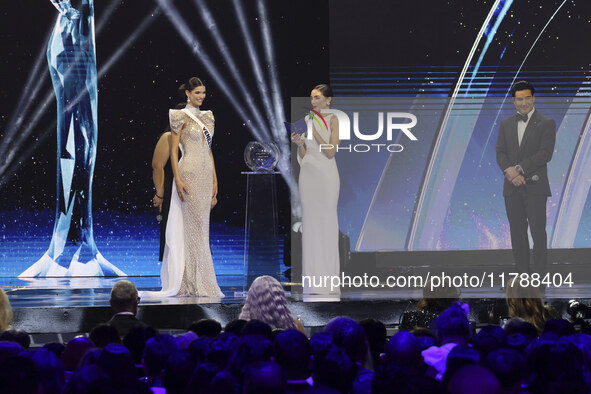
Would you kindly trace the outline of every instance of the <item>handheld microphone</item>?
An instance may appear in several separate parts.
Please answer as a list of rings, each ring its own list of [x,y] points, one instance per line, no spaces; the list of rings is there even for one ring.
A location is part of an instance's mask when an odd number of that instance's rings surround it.
[[[525,181],[527,183],[535,183],[540,180],[538,175],[533,175],[533,176],[526,178]]]

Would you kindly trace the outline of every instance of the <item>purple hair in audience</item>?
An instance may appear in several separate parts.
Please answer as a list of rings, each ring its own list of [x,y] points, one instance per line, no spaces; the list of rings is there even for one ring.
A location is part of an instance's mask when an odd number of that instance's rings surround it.
[[[249,320],[257,319],[268,324],[273,328],[292,329],[297,328],[294,318],[289,309],[283,288],[279,282],[273,277],[264,275],[255,279],[251,285],[248,291],[246,300],[239,317],[240,319]]]

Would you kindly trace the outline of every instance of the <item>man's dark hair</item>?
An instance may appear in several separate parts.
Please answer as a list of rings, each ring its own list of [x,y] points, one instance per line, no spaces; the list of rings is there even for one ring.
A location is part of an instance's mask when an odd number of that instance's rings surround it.
[[[10,329],[12,330],[7,330],[1,333],[0,334],[0,341],[9,341],[17,343],[23,347],[24,349],[28,349],[31,341],[29,335],[24,330],[20,330]]]
[[[489,325],[482,328],[475,336],[471,342],[478,351],[483,359],[490,353],[498,349],[506,347],[507,343],[507,333],[499,326]]]
[[[524,357],[515,350],[506,348],[491,352],[485,359],[483,364],[495,374],[502,388],[508,389],[518,384],[526,376],[526,361]]]
[[[34,364],[35,369],[44,393],[52,394],[53,393],[61,393],[65,383],[64,374],[64,366],[60,359],[51,351],[43,348],[41,348],[34,351],[30,357]]]
[[[535,89],[531,83],[527,81],[523,80],[515,83],[511,88],[511,93],[512,97],[515,97],[516,92],[519,91],[526,90],[530,90],[532,96],[535,95]]]
[[[131,329],[127,335],[123,339],[123,344],[129,351],[136,364],[141,364],[141,361],[143,354],[146,342],[151,338],[158,334],[156,330],[153,327],[137,325]]]
[[[332,342],[346,351],[350,359],[354,362],[364,363],[367,355],[367,342],[364,329],[357,322],[350,318],[346,317],[337,317],[333,319],[325,326],[324,331],[332,334]]]
[[[222,329],[221,325],[218,321],[211,319],[200,319],[200,320],[193,322],[188,328],[189,331],[192,331],[200,337],[207,337],[214,338],[219,335]]]
[[[542,335],[544,338],[553,339],[559,339],[559,338],[575,334],[575,329],[573,324],[567,320],[563,319],[548,319],[545,323]]]
[[[272,328],[268,324],[258,320],[254,319],[248,322],[243,328],[241,332],[241,338],[250,335],[260,335],[265,337],[271,341],[273,340]]]
[[[34,393],[38,391],[38,381],[39,383],[38,375],[32,360],[23,352],[22,354],[14,357],[12,357],[5,361],[0,369],[0,387],[3,393]]]
[[[167,334],[160,334],[149,339],[146,343],[143,355],[144,364],[148,376],[152,377],[159,376],[165,367],[167,361],[171,354],[178,352],[179,346],[175,338]]]
[[[290,329],[277,334],[274,344],[275,356],[275,362],[285,369],[293,370],[305,374],[309,376],[311,364],[310,362],[312,353],[312,350],[309,342],[306,336],[302,333],[294,329]]]
[[[256,362],[248,366],[244,375],[244,393],[249,394],[269,394],[285,392],[287,382],[284,373],[280,366],[272,362],[266,362]]]
[[[137,380],[135,368],[135,364],[130,353],[122,344],[110,343],[104,349],[97,360],[97,364],[111,379],[114,383],[120,387],[132,387],[136,380]]]
[[[314,359],[313,373],[314,385],[322,385],[336,389],[343,393],[351,392],[357,371],[355,363],[348,357],[346,352],[341,348],[335,345],[330,345],[329,349],[321,356]]]
[[[89,337],[92,341],[96,347],[105,348],[108,344],[113,343],[121,344],[121,340],[118,332],[116,328],[106,323],[102,323],[94,327],[90,332]]]
[[[231,333],[237,336],[238,338],[241,334],[241,332],[244,327],[248,322],[248,321],[241,319],[236,319],[226,324],[224,331],[226,333]]]
[[[167,360],[164,373],[164,385],[166,389],[166,393],[173,394],[180,394],[184,393],[196,366],[196,362],[189,351],[180,351],[172,354]]]
[[[379,362],[380,354],[384,352],[384,348],[387,341],[387,331],[385,325],[381,322],[375,319],[371,318],[367,318],[360,321],[359,322],[365,332],[373,362],[375,367]]]

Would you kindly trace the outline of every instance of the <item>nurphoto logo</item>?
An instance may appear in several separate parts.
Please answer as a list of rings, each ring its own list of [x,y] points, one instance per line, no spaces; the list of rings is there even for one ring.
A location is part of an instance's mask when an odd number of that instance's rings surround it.
[[[405,148],[400,144],[390,142],[402,132],[410,141],[418,141],[417,137],[410,130],[417,125],[417,118],[414,114],[405,112],[387,112],[384,120],[384,112],[378,112],[378,130],[370,134],[363,132],[359,129],[359,112],[353,112],[353,132],[356,138],[363,141],[372,141],[375,143],[366,143],[343,145],[336,146],[337,151],[362,152],[376,151],[379,152],[383,149],[393,153],[400,152]],[[328,129],[327,122],[322,114],[331,114],[335,115],[338,121],[339,129],[339,140],[344,141],[351,140],[351,123],[349,117],[345,112],[334,109],[323,109],[319,112],[312,110],[308,114],[309,118],[307,122],[307,139],[314,139],[313,135],[312,128],[315,121],[321,129],[324,127]],[[319,151],[326,150],[335,148],[333,144],[319,144]],[[383,141],[384,128],[387,143],[379,143],[379,141]]]

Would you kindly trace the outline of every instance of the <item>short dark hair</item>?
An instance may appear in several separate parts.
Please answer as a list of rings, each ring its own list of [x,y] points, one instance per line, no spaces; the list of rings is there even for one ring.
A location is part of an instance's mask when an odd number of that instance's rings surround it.
[[[535,95],[535,89],[531,83],[527,81],[523,80],[517,82],[512,85],[511,89],[511,93],[512,97],[515,97],[516,92],[519,91],[526,90],[530,90],[532,96]]]
[[[221,324],[217,321],[212,319],[200,319],[200,320],[193,322],[188,328],[189,331],[193,331],[200,337],[206,337],[215,338],[221,332],[222,328]]]
[[[179,346],[175,338],[167,334],[160,334],[149,339],[146,343],[143,354],[143,362],[149,376],[159,376],[165,367],[167,361],[171,354],[178,352]]]
[[[275,360],[282,368],[290,369],[309,374],[310,363],[312,351],[308,338],[302,333],[294,329],[290,329],[279,333],[274,340]]]

